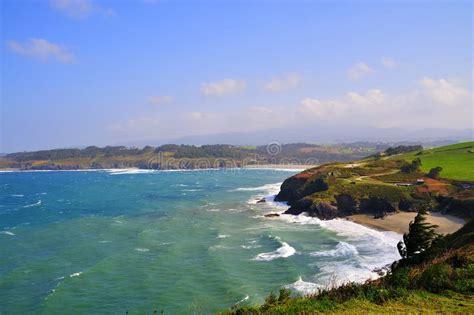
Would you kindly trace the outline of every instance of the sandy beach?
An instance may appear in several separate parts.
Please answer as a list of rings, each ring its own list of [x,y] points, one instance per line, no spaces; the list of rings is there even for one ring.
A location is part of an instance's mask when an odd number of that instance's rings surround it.
[[[320,165],[306,164],[257,164],[253,165],[247,165],[243,166],[243,168],[252,169],[286,169],[303,170],[319,166]]]
[[[354,222],[376,229],[388,231],[393,231],[402,234],[408,232],[409,223],[414,220],[416,213],[412,212],[399,212],[395,214],[389,215],[382,219],[375,219],[370,215],[361,214],[349,216],[348,219]],[[438,225],[437,232],[441,234],[448,234],[454,232],[463,226],[465,222],[463,219],[449,215],[443,215],[439,213],[428,213],[427,220],[429,223]]]

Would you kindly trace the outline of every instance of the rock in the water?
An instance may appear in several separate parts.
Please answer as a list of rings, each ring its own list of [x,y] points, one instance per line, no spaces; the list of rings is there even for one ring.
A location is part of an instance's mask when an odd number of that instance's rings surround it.
[[[299,200],[284,213],[287,214],[298,215],[302,213],[306,213],[310,216],[317,217],[326,220],[333,219],[339,216],[339,212],[338,211],[337,206],[331,204],[327,202],[314,202],[310,200],[306,199]]]
[[[266,199],[264,198],[261,199],[256,202],[259,203],[265,203],[266,201]]]
[[[278,217],[281,215],[277,213],[268,213],[270,214],[265,214],[264,217]]]

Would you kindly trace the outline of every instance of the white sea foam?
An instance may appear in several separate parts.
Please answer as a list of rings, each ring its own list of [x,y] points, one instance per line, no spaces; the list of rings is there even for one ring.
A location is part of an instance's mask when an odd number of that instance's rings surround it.
[[[175,242],[162,242],[164,243],[159,243],[158,246],[165,246],[173,244]]]
[[[248,245],[241,245],[241,248],[247,249],[251,249],[258,248],[262,247],[262,245],[257,244],[257,240],[250,240],[246,243],[248,243]]]
[[[249,295],[246,295],[246,296],[234,304],[234,306],[235,306],[243,302],[244,302],[250,298]]]
[[[236,189],[230,190],[229,189],[230,192],[237,191],[270,191],[268,190],[275,191],[276,188],[277,193],[281,183],[281,181],[280,183],[266,184],[261,186],[255,187],[241,187]]]
[[[15,197],[24,197],[24,195],[22,194],[13,194],[10,196]]]
[[[74,273],[68,276],[72,278],[73,277],[77,277],[81,275],[83,273],[81,272],[78,272]]]
[[[130,168],[128,169],[110,169],[104,170],[111,174],[112,175],[135,174],[139,174],[154,173],[158,171],[156,170],[144,169]]]
[[[209,250],[214,251],[214,250],[225,249],[232,249],[232,247],[227,246],[219,244],[217,245],[216,245],[209,247]]]
[[[147,248],[142,248],[138,247],[134,249],[139,252],[147,252],[151,250]]]
[[[355,282],[362,283],[369,279],[377,279],[380,275],[373,270],[387,266],[400,258],[396,246],[402,235],[392,232],[385,232],[377,231],[344,219],[322,220],[302,214],[298,216],[288,215],[281,215],[279,218],[290,223],[306,225],[316,225],[324,229],[329,230],[346,239],[346,242],[340,242],[332,249],[309,253],[311,257],[330,257],[339,258],[338,260],[330,262],[317,260],[311,264],[317,267],[320,271],[317,276],[316,284],[325,288],[341,285],[348,282]],[[307,294],[310,290],[303,288],[301,292]],[[340,258],[344,258],[341,262]]]
[[[27,208],[32,207],[39,206],[43,203],[42,202],[40,199],[39,201],[33,204],[31,204],[23,206],[23,208]]]
[[[246,249],[251,249],[263,247],[260,245],[241,245],[241,248]]]
[[[304,294],[313,294],[319,289],[351,282],[363,282],[369,279],[374,279],[381,276],[373,270],[387,266],[400,258],[396,246],[401,237],[399,233],[377,231],[345,219],[323,220],[303,214],[298,216],[282,214],[289,208],[287,204],[274,201],[274,197],[278,193],[280,184],[268,184],[266,192],[271,195],[265,197],[266,202],[261,204],[262,209],[270,208],[273,212],[280,213],[279,217],[271,218],[293,224],[312,225],[334,232],[348,241],[341,241],[333,248],[308,254],[318,259],[309,265],[315,265],[320,271],[313,282],[300,280],[286,286]],[[269,260],[278,258],[278,250],[285,252],[289,248],[282,247],[274,252],[260,254],[254,259],[261,260]],[[322,261],[317,257],[326,257],[339,258],[331,263],[326,260]],[[249,203],[254,204],[263,196],[259,195],[250,200]],[[263,215],[258,215],[254,216],[261,219]],[[247,244],[241,247],[247,248]],[[270,222],[275,220],[265,220]]]
[[[219,239],[221,239],[225,238],[230,237],[230,235],[224,234],[220,234],[216,237]]]
[[[301,277],[299,277],[299,279],[295,282],[291,284],[285,286],[285,288],[289,289],[296,292],[301,293],[304,295],[314,294],[318,292],[320,290],[324,288],[324,286],[316,283],[311,282],[303,281]]]
[[[213,208],[209,209],[206,209],[206,211],[211,212],[217,212],[221,211],[221,209]]]
[[[282,213],[288,209],[288,206],[286,202],[278,202],[274,200],[279,191],[282,183],[280,182],[278,183],[267,184],[262,186],[256,187],[239,188],[236,190],[253,191],[262,191],[262,193],[253,196],[246,202],[249,204],[254,205],[258,204],[266,208],[272,208],[273,212]],[[263,198],[265,199],[265,203],[259,203],[257,202]]]
[[[359,254],[357,249],[355,246],[345,242],[339,242],[335,247],[334,249],[322,251],[314,252],[313,252],[308,255],[315,257],[343,257],[354,256]]]
[[[298,224],[313,224],[335,232],[341,236],[350,237],[351,239],[358,238],[373,238],[390,246],[396,247],[396,245],[401,238],[400,234],[393,232],[384,232],[371,229],[364,226],[345,219],[321,220],[317,218],[308,216],[303,214],[299,216],[282,214],[279,218],[288,222]]]
[[[8,235],[12,236],[16,235],[12,232],[8,231],[0,231],[0,234]]]
[[[262,253],[258,254],[254,259],[254,260],[261,261],[270,261],[279,258],[286,258],[291,256],[295,254],[296,250],[287,243],[282,241],[281,241],[279,237],[275,237],[275,241],[276,239],[281,245],[281,247],[280,247],[274,251],[270,252]]]

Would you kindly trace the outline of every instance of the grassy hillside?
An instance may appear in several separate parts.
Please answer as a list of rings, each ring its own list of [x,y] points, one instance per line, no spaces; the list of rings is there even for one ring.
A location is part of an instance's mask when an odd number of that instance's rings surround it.
[[[408,161],[412,161],[416,158],[420,159],[422,163],[421,170],[427,172],[432,168],[439,166],[444,169],[441,173],[441,177],[451,179],[474,181],[474,142],[464,142],[466,143],[455,144],[422,151],[420,152],[412,152],[390,157],[390,159],[404,159]]]
[[[289,202],[290,208],[286,213],[296,215],[304,212],[322,219],[330,219],[356,214],[366,214],[382,217],[386,214],[402,211],[415,212],[422,208],[440,211],[468,219],[474,216],[474,186],[464,185],[466,181],[474,181],[474,153],[471,153],[473,143],[469,142],[422,151],[405,152],[411,147],[402,147],[392,148],[381,154],[350,163],[333,163],[306,170],[287,179],[282,185],[276,200]],[[431,168],[440,165],[443,169],[438,177],[428,174]],[[419,157],[422,165],[411,162]],[[387,155],[387,151],[394,155]]]

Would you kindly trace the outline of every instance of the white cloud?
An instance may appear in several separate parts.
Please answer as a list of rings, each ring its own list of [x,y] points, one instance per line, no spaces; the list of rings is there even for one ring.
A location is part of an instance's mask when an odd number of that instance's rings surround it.
[[[378,89],[370,89],[364,92],[352,91],[330,99],[325,99],[314,97],[303,98],[299,103],[288,104],[279,106],[249,106],[232,109],[224,108],[219,111],[178,112],[173,119],[156,115],[143,115],[137,118],[118,124],[116,130],[126,136],[132,135],[144,138],[157,133],[175,136],[212,134],[242,131],[242,125],[248,131],[268,130],[278,128],[287,128],[291,130],[298,128],[323,126],[337,128],[347,128],[347,126],[388,127],[405,128],[409,130],[424,128],[472,128],[473,100],[473,95],[471,90],[463,86],[459,80],[437,79],[427,77],[420,80],[407,92],[395,96]]]
[[[29,57],[43,61],[56,61],[62,63],[71,63],[75,61],[75,56],[65,48],[59,45],[50,42],[44,39],[38,39],[34,38],[24,43],[20,43],[16,41],[11,41],[7,42],[7,45],[11,51],[15,52],[15,53]]]
[[[165,95],[163,96],[152,96],[147,99],[147,103],[154,105],[164,105],[173,102],[173,97]]]
[[[362,62],[359,62],[355,64],[348,70],[348,77],[352,80],[358,80],[373,74],[375,71],[372,69],[366,64]]]
[[[212,82],[206,83],[201,83],[201,91],[204,95],[209,96],[220,96],[232,94],[235,94],[244,90],[247,84],[243,81],[229,78],[219,81]]]
[[[72,18],[76,18],[80,19],[88,17],[94,14],[98,14],[106,16],[115,15],[115,13],[112,9],[103,7],[98,5],[91,0],[50,0],[50,6],[55,9],[63,13]]]
[[[387,97],[381,90],[377,89],[370,89],[365,95],[361,95],[355,92],[351,92],[347,93],[347,97],[350,102],[361,106],[367,106],[372,104],[376,105],[377,104],[382,104],[386,101]]]
[[[380,127],[401,127],[470,128],[471,124],[473,97],[472,91],[468,90],[455,80],[424,78],[418,82],[417,87],[408,93],[400,95],[389,95],[378,89],[372,89],[362,94],[355,92],[349,92],[345,96],[332,100],[324,100],[313,98],[306,98],[301,101],[298,110],[302,119],[309,121],[320,120],[330,120],[336,123],[344,123],[355,122]]]
[[[286,76],[282,78],[273,78],[272,80],[265,84],[264,89],[267,91],[274,92],[278,92],[294,88],[300,85],[301,81],[301,77],[298,74],[294,73],[293,74],[289,74]]]
[[[472,96],[470,92],[456,81],[455,80],[439,79],[438,80],[427,77],[425,77],[418,82],[423,89],[422,93],[429,98],[430,98],[435,102],[446,106],[455,107],[467,103],[471,102],[472,107]]]
[[[395,68],[397,65],[397,64],[392,58],[388,57],[383,57],[381,61],[382,65],[386,68],[391,69]]]

